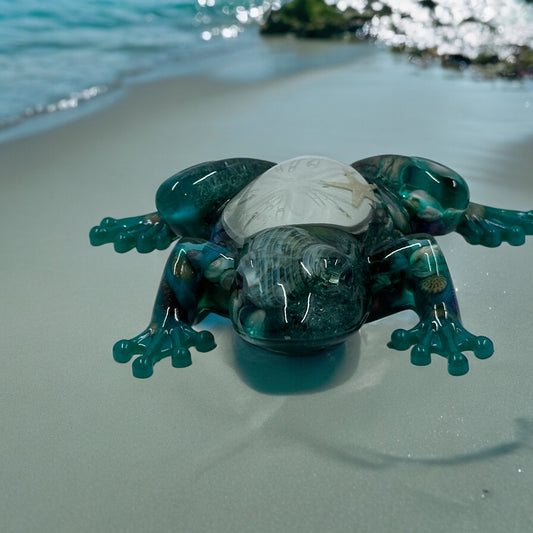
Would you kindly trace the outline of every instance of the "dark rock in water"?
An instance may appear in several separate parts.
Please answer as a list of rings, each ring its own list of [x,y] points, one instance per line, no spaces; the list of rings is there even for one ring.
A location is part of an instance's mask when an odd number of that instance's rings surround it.
[[[441,58],[441,62],[443,66],[463,70],[470,67],[480,72],[486,77],[492,78],[499,77],[513,79],[518,79],[528,77],[533,77],[533,50],[526,46],[516,47],[515,53],[510,55],[507,59],[503,60],[494,54],[480,54],[472,59],[458,54],[446,55]]]
[[[448,54],[442,57],[442,62],[443,66],[445,66],[462,70],[468,67],[472,64],[472,60],[469,58],[461,54]]]
[[[324,38],[353,37],[376,12],[370,11],[361,13],[351,8],[342,11],[333,5],[329,5],[323,0],[293,0],[278,10],[271,10],[261,28],[261,34],[293,34],[299,37],[314,38]]]
[[[522,46],[517,49],[515,54],[511,56],[498,73],[499,76],[514,78],[533,77],[533,50],[527,46]]]
[[[495,54],[489,53],[481,53],[474,60],[475,64],[480,65],[491,65],[498,64],[500,61],[499,57]]]
[[[369,1],[362,4],[361,11],[349,7],[342,10],[321,0],[293,0],[278,9],[269,12],[261,29],[261,34],[290,34],[304,38],[341,38],[355,41],[374,40],[385,42],[393,51],[407,53],[417,63],[426,64],[438,58],[443,66],[460,70],[473,69],[487,77],[521,78],[533,76],[533,48],[522,43],[528,40],[524,36],[507,32],[510,36],[506,40],[502,38],[498,14],[488,18],[479,15],[473,4],[466,3],[465,10],[458,15],[453,15],[453,9],[437,0],[421,0],[417,2],[420,7],[410,13],[399,7],[391,7],[386,0],[377,2]],[[533,0],[525,0],[530,4]]]

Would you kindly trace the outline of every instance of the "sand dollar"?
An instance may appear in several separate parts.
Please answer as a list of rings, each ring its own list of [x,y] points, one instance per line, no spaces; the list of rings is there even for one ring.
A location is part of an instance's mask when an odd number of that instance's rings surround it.
[[[274,166],[258,177],[233,198],[224,209],[222,222],[227,232],[236,242],[241,243],[248,237],[264,229],[289,225],[325,225],[337,227],[353,233],[360,232],[366,228],[376,198],[373,192],[373,187],[354,169],[348,165],[328,158],[316,156],[303,156],[286,161]]]

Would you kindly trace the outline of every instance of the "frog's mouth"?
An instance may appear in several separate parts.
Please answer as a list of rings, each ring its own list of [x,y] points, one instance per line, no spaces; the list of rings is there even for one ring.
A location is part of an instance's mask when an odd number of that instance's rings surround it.
[[[363,319],[355,313],[351,319],[346,319],[347,313],[337,316],[333,313],[324,312],[322,317],[291,316],[284,308],[261,309],[252,305],[241,305],[234,301],[230,308],[230,317],[237,333],[246,341],[252,344],[271,351],[288,355],[306,355],[330,348],[343,342],[346,338],[360,327]]]
[[[348,334],[341,337],[335,336],[328,339],[297,339],[285,336],[278,338],[252,337],[243,331],[237,331],[243,340],[249,343],[272,352],[284,355],[293,356],[303,356],[315,354],[331,348],[344,342],[348,336]]]

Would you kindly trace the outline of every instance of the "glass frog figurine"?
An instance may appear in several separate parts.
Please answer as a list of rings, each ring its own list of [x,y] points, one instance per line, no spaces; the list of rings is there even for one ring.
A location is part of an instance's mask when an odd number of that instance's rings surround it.
[[[320,156],[299,157],[279,164],[245,157],[202,163],[177,173],[162,184],[156,194],[157,212],[121,220],[106,218],[89,232],[92,245],[112,243],[118,253],[136,248],[141,253],[164,249],[177,240],[166,264],[149,326],[132,339],[118,341],[112,350],[115,360],[123,363],[138,355],[132,366],[134,377],[145,378],[152,375],[154,364],[168,355],[176,368],[191,365],[191,347],[203,353],[216,347],[212,333],[192,328],[210,312],[229,317],[236,331],[248,342],[272,351],[288,354],[309,353],[340,344],[365,323],[411,308],[417,313],[421,321],[410,330],[394,330],[388,347],[410,351],[412,364],[429,365],[432,353],[446,357],[449,374],[464,375],[470,366],[463,352],[472,351],[480,360],[493,355],[493,343],[486,337],[473,335],[463,327],[453,285],[445,259],[433,236],[457,231],[470,243],[494,247],[505,241],[512,245],[523,245],[526,235],[533,235],[533,213],[492,208],[470,202],[468,188],[463,178],[449,168],[425,158],[384,155],[361,160],[349,165]]]

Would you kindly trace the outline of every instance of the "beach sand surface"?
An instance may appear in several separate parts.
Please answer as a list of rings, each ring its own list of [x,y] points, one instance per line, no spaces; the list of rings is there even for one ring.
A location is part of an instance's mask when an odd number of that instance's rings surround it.
[[[348,163],[371,155],[389,153],[424,156],[451,166],[467,179],[475,202],[525,210],[533,208],[533,96],[530,83],[474,80],[470,75],[413,65],[403,58],[364,44],[345,62],[273,77],[254,76],[266,60],[275,71],[277,56],[228,58],[193,76],[140,84],[112,106],[53,129],[0,144],[1,179],[0,205],[1,281],[1,463],[0,530],[7,532],[280,531],[389,532],[525,532],[532,526],[533,440],[531,325],[533,238],[524,247],[470,247],[458,234],[439,238],[454,278],[465,327],[493,339],[497,352],[485,362],[470,357],[470,373],[458,379],[447,375],[445,360],[435,355],[430,367],[412,367],[408,352],[394,352],[385,347],[393,329],[414,325],[413,314],[401,314],[366,326],[342,347],[320,357],[285,358],[250,349],[235,337],[227,320],[210,316],[204,324],[216,337],[218,348],[205,354],[193,353],[193,366],[174,370],[167,359],[159,363],[151,380],[134,380],[129,366],[113,362],[110,351],[116,339],[132,337],[146,327],[167,252],[115,254],[111,246],[91,248],[87,231],[105,216],[126,217],[153,211],[156,187],[172,173],[202,161],[240,156],[280,161],[303,154],[325,155]],[[304,53],[306,43],[277,42]]]

